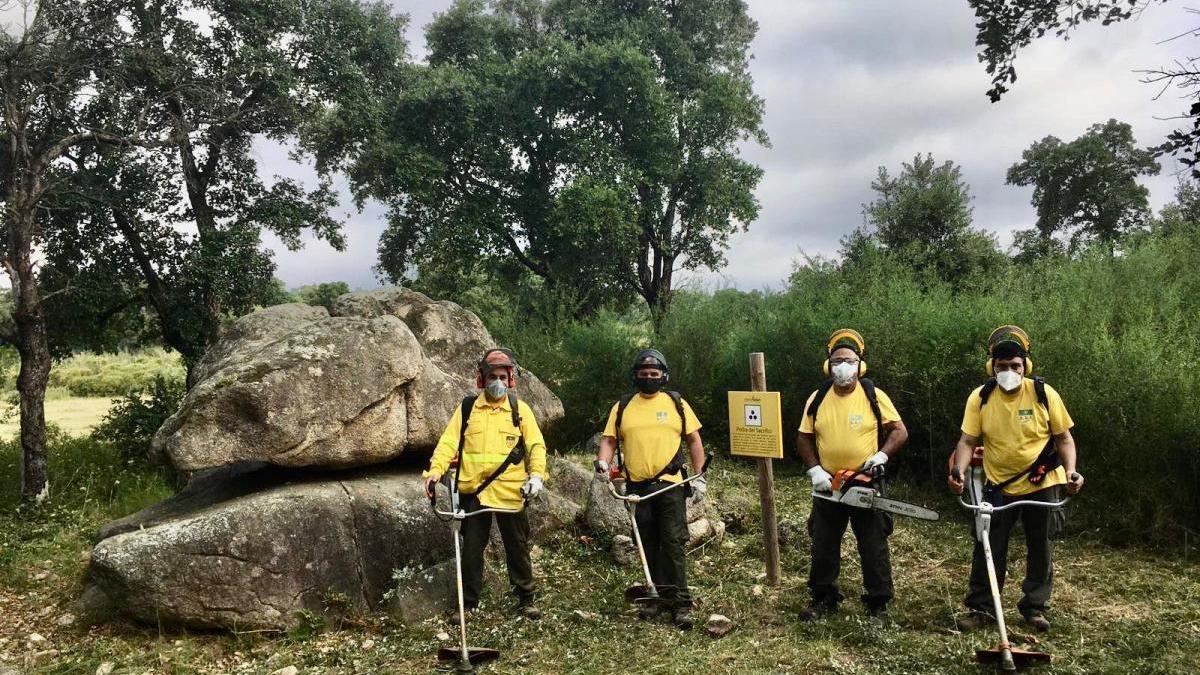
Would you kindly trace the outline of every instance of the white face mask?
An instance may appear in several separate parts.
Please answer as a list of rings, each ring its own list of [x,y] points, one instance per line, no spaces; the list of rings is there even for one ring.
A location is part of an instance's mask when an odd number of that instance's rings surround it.
[[[838,363],[831,368],[831,371],[834,383],[839,386],[845,386],[851,384],[858,371],[858,364],[844,363]]]
[[[1023,379],[1022,375],[1012,370],[1007,370],[996,374],[997,383],[1005,392],[1013,392],[1019,387]]]

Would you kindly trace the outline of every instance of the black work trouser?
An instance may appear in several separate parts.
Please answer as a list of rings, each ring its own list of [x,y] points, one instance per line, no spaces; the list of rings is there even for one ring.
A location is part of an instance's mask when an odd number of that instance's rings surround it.
[[[889,549],[887,540],[893,530],[892,515],[879,511],[849,506],[814,497],[808,525],[811,542],[811,566],[808,585],[814,602],[834,606],[843,598],[836,583],[840,572],[841,543],[848,523],[854,532],[862,568],[864,592],[860,598],[868,608],[885,607],[894,595]]]
[[[989,535],[998,584],[1002,589],[1005,581],[1008,556],[1008,548],[1012,530],[1018,521],[1022,523],[1027,548],[1026,559],[1026,575],[1022,585],[1023,596],[1017,607],[1023,616],[1046,611],[1052,590],[1053,574],[1051,555],[1050,525],[1054,508],[1022,506],[992,514]],[[964,603],[970,609],[990,615],[994,614],[994,606],[989,583],[982,543],[976,537],[968,591]],[[1002,497],[1006,501],[1027,500],[1047,502],[1059,501],[1058,485],[1025,495]]]
[[[653,582],[662,597],[674,600],[674,606],[683,608],[692,607],[692,599],[687,585],[686,548],[688,537],[686,496],[684,487],[678,487],[635,506],[635,517]],[[646,495],[672,484],[665,481],[650,481],[645,483],[629,483],[628,490],[630,494]]]
[[[530,528],[526,510],[513,514],[483,514],[463,519],[462,532],[463,543],[462,560],[464,594],[464,606],[469,609],[476,607],[483,589],[484,552],[490,537],[492,519],[494,515],[503,541],[509,579],[512,590],[521,604],[531,604],[534,599],[534,580],[529,545]],[[481,508],[475,495],[460,494],[461,507],[468,512]]]

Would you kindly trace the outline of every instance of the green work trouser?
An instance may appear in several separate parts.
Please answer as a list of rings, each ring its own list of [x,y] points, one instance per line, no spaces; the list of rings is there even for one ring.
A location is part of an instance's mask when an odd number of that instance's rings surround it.
[[[687,582],[686,553],[685,549],[688,538],[686,494],[683,487],[670,490],[647,501],[638,503],[635,508],[635,517],[653,581],[661,596],[675,601],[675,606],[687,608],[693,606]],[[645,495],[671,485],[664,481],[650,481],[643,483],[631,483],[628,490],[632,494]]]
[[[1055,509],[1043,507],[1019,506],[992,515],[990,526],[990,540],[998,585],[1003,588],[1007,569],[1009,541],[1015,526],[1019,521],[1023,526],[1026,545],[1026,574],[1022,586],[1022,597],[1018,604],[1019,611],[1023,616],[1044,612],[1048,607],[1053,585],[1051,530]],[[987,574],[985,557],[981,543],[976,538],[968,590],[964,603],[970,609],[990,615],[995,612]],[[1020,496],[986,497],[989,501],[999,501],[995,506],[1018,500],[1053,502],[1061,498],[1058,485]]]
[[[534,597],[534,580],[529,545],[530,528],[527,513],[523,510],[517,514],[483,514],[464,519],[462,528],[463,546],[462,557],[464,604],[468,609],[476,608],[483,588],[484,552],[490,537],[492,519],[494,515],[500,532],[504,548],[509,579],[512,590],[522,605],[532,604]],[[474,495],[461,494],[461,507],[470,513],[480,507]]]

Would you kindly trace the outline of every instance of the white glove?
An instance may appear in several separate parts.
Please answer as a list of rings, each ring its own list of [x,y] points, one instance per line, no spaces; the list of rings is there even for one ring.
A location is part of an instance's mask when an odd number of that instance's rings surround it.
[[[832,475],[825,470],[818,464],[808,469],[807,473],[812,480],[814,492],[832,492]]]
[[[599,459],[592,462],[592,468],[597,471],[595,475],[608,480],[608,463],[607,461]]]
[[[537,496],[542,490],[544,486],[544,482],[542,477],[537,475],[531,475],[521,488],[521,494],[527,499],[531,499]]]
[[[866,472],[876,467],[880,467],[887,463],[889,457],[884,451],[879,451],[866,460],[866,462],[861,466],[861,471]]]
[[[706,499],[707,489],[707,481],[706,477],[698,477],[690,483],[692,494],[690,501],[698,503],[703,501]]]

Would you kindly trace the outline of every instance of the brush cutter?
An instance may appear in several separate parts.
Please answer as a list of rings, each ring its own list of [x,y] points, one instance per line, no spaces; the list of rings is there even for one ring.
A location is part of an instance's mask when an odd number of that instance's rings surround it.
[[[457,596],[461,642],[459,648],[443,647],[438,649],[437,657],[440,662],[456,661],[456,673],[474,673],[474,666],[497,659],[501,654],[498,650],[487,648],[469,647],[467,643],[466,624],[462,570],[462,522],[467,518],[488,513],[518,514],[521,509],[483,508],[468,512],[461,508],[456,481],[450,481],[451,511],[438,510],[436,492],[430,498],[431,507],[440,520],[449,521],[454,543],[455,555]]]
[[[876,477],[873,471],[839,470],[833,478],[831,492],[813,492],[814,497],[850,506],[881,511],[931,521],[939,521],[939,514],[924,507],[883,497],[882,474]]]
[[[624,595],[627,602],[646,607],[657,605],[670,599],[662,597],[652,579],[636,518],[636,507],[638,503],[652,499],[668,491],[682,487],[704,476],[710,459],[706,457],[703,465],[698,473],[679,482],[667,486],[646,495],[620,494],[613,481],[620,479],[619,467],[613,466],[608,483],[608,488],[613,497],[626,503],[630,518],[634,539],[646,581],[646,585],[635,585],[626,589]]]
[[[1046,508],[1057,508],[1066,504],[1070,498],[1055,502],[1046,502],[1031,500],[1019,500],[996,507],[984,499],[984,477],[982,448],[976,448],[971,462],[970,479],[967,484],[970,502],[960,497],[960,505],[974,513],[976,538],[982,544],[1000,642],[993,648],[976,650],[976,660],[981,663],[999,664],[1004,671],[1014,671],[1018,668],[1052,661],[1052,655],[1044,652],[1015,649],[1010,645],[1001,602],[1001,594],[992,554],[989,534],[992,515],[1014,507],[1027,506]]]

